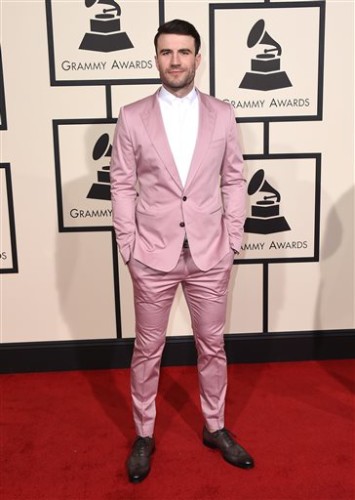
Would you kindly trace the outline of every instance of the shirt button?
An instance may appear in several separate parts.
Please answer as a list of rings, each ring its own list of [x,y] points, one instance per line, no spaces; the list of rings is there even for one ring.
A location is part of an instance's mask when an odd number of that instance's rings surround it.
[[[185,196],[183,196],[182,200],[185,201],[187,200],[187,197]]]
[[[185,223],[184,222],[180,222],[179,226],[180,224],[180,227],[185,227]]]

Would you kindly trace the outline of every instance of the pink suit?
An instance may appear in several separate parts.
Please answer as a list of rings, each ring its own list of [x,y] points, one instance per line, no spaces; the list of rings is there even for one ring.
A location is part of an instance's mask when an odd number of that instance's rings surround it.
[[[233,110],[229,105],[198,91],[199,105],[199,132],[186,184],[182,186],[165,131],[158,100],[157,93],[122,108],[117,123],[111,159],[111,188],[114,226],[120,253],[129,266],[134,288],[136,321],[136,337],[131,369],[133,411],[137,434],[143,436],[152,435],[155,421],[155,400],[159,376],[159,370],[169,313],[177,286],[181,283],[189,308],[198,354],[198,364],[202,410],[206,424],[211,432],[224,426],[224,403],[227,380],[223,336],[228,283],[233,260],[233,250],[240,250],[245,216],[245,181],[243,175],[243,162]],[[184,238],[188,239],[189,249],[182,249]]]

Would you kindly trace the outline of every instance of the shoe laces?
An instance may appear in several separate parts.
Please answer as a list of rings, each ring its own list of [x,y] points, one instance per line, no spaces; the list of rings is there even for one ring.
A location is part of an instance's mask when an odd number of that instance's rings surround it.
[[[229,447],[235,445],[235,442],[232,436],[231,432],[224,428],[218,431],[217,431],[219,435],[221,435],[223,436],[226,443]]]

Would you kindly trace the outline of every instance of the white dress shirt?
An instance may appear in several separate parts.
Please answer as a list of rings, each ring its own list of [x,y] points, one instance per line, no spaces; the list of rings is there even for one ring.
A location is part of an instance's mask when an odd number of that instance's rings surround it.
[[[162,87],[159,93],[158,98],[167,137],[182,184],[184,187],[188,175],[195,147],[197,138],[199,119],[199,110],[197,94],[195,88],[187,95],[181,98],[175,96]]]

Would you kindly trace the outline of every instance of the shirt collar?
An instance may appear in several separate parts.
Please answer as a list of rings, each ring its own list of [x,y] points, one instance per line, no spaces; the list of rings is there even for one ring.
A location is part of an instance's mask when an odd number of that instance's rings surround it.
[[[162,86],[160,89],[159,94],[159,99],[171,105],[176,101],[185,101],[189,103],[191,105],[197,97],[197,93],[195,88],[192,89],[187,95],[182,98],[177,97],[171,93]]]

